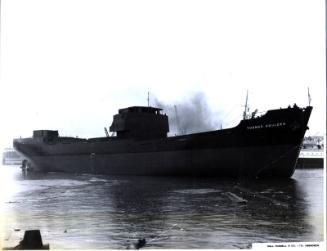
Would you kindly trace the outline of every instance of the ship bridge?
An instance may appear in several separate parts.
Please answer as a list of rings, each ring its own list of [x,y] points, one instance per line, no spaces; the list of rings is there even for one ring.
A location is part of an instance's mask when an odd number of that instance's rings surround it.
[[[118,114],[114,115],[112,124],[110,127],[110,132],[116,132],[118,138],[150,139],[161,138],[166,138],[169,131],[168,116],[161,113],[162,109],[153,107],[135,106],[124,108],[119,110]]]

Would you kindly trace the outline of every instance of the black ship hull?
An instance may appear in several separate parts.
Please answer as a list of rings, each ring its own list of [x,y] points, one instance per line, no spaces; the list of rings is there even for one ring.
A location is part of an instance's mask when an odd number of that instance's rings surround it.
[[[249,175],[253,176],[280,176],[289,177],[293,174],[297,156],[299,150],[299,146],[279,146],[269,147],[249,147],[245,149],[239,148],[215,149],[209,149],[189,151],[152,152],[144,153],[130,153],[82,155],[40,156],[29,157],[30,163],[40,171],[55,171],[77,173],[89,173],[119,175],[140,175],[163,176],[228,176],[232,177]]]
[[[233,128],[202,133],[171,137],[152,139],[135,139],[103,138],[83,139],[59,137],[54,139],[34,138],[18,139],[14,140],[14,148],[22,154],[35,169],[41,171],[56,171],[76,173],[90,173],[114,175],[146,175],[161,176],[165,175],[192,176],[226,176],[235,177],[240,176],[263,177],[291,177],[294,171],[312,107],[302,109],[297,107],[269,111],[261,117],[242,120],[239,125]]]

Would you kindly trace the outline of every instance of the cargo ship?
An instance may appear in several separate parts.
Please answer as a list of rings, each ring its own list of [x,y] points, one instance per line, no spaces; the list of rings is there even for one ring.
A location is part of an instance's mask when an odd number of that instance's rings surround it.
[[[295,168],[312,109],[311,105],[304,108],[295,105],[292,107],[270,110],[261,116],[244,114],[243,118],[237,126],[230,128],[168,137],[169,127],[168,116],[162,113],[162,109],[149,106],[134,106],[122,109],[114,116],[110,129],[114,136],[100,137],[87,139],[70,137],[63,137],[55,130],[35,130],[31,138],[24,138],[14,139],[13,146],[35,170],[40,171],[105,174],[110,175],[193,176],[225,176],[232,177],[245,176],[258,178],[267,177],[291,177]]]

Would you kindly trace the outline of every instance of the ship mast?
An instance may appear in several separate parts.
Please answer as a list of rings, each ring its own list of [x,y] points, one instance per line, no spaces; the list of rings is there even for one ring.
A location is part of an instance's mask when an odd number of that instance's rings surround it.
[[[148,90],[148,95],[147,100],[148,106],[149,108],[149,92]]]
[[[310,107],[311,104],[311,97],[309,89],[309,87],[307,88],[308,90],[308,101]]]
[[[248,105],[248,89],[247,92],[246,97],[245,108],[243,114],[243,120],[245,120],[247,116],[245,115],[247,115]]]
[[[175,112],[176,120],[177,129],[179,134],[182,134],[180,126],[179,119],[177,111],[177,107],[178,106],[174,105]]]

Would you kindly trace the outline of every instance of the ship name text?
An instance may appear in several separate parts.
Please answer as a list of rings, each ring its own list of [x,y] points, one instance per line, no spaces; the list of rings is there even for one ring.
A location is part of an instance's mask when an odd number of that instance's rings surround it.
[[[247,126],[247,129],[250,130],[259,129],[268,128],[281,127],[286,125],[286,123],[284,122],[277,122],[279,123],[274,123],[262,125],[263,124],[259,125]]]

